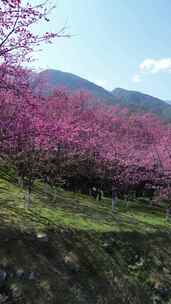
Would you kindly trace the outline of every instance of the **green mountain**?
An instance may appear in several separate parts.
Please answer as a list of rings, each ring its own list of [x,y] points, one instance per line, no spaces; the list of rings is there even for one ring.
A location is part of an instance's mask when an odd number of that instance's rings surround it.
[[[116,104],[122,107],[127,107],[132,111],[148,112],[156,114],[162,118],[166,120],[171,120],[171,105],[164,101],[158,98],[139,92],[126,90],[121,88],[117,88],[111,92],[85,79],[73,74],[64,72],[57,70],[46,70],[36,74],[36,75],[32,84],[33,89],[37,90],[36,89],[41,82],[43,83],[41,86],[41,90],[45,94],[49,94],[53,88],[58,87],[63,87],[67,88],[72,91],[75,90],[85,90],[91,93],[95,98],[96,102],[100,102],[110,104]]]
[[[139,111],[150,112],[158,115],[159,116],[168,120],[171,120],[171,105],[164,101],[160,99],[140,92],[127,90],[120,88],[116,88],[116,89],[112,91],[112,93],[114,97],[121,106],[126,106],[130,109],[137,111]]]
[[[46,94],[48,92],[52,89],[56,87],[66,88],[72,91],[79,90],[85,90],[91,93],[91,94],[97,98],[102,101],[110,102],[112,103],[114,98],[113,98],[112,94],[103,88],[85,79],[70,73],[64,72],[57,70],[45,70],[36,75],[33,85],[35,89],[42,80],[44,83],[42,88]]]

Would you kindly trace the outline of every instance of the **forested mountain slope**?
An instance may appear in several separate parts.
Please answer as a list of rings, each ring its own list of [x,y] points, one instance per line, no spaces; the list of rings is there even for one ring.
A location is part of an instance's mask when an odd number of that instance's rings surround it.
[[[35,91],[36,89],[42,81],[41,90],[44,94],[49,94],[54,88],[58,87],[64,87],[68,89],[73,91],[78,90],[84,90],[90,93],[95,97],[98,102],[113,104],[117,104],[123,107],[126,107],[132,111],[148,112],[156,114],[162,118],[167,120],[171,120],[171,105],[164,101],[158,98],[139,92],[126,90],[121,88],[116,88],[111,92],[99,86],[92,82],[73,74],[64,72],[57,70],[51,70],[49,69],[34,75],[34,80],[31,84]]]

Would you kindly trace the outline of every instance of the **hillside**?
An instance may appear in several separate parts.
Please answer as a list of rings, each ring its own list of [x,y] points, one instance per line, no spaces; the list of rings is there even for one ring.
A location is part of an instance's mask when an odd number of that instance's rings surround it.
[[[170,105],[166,102],[160,99],[140,92],[127,90],[120,88],[116,88],[116,89],[112,91],[112,93],[115,99],[117,99],[119,104],[123,106],[127,106],[131,109],[133,110],[140,111],[150,112],[158,115],[162,117],[167,119],[171,119],[171,105]]]
[[[46,70],[34,75],[34,80],[32,84],[34,91],[43,80],[43,85],[41,85],[41,90],[45,94],[49,94],[53,88],[58,87],[63,87],[68,88],[71,90],[78,90],[82,89],[87,91],[97,98],[98,101],[110,104],[115,104],[119,105],[123,107],[128,107],[132,111],[140,111],[154,113],[167,120],[171,120],[171,105],[164,101],[158,98],[144,94],[140,92],[133,91],[129,91],[121,88],[116,89],[111,92],[85,79],[73,74],[64,72],[57,70]]]
[[[44,194],[42,184],[37,181],[32,196],[32,207],[28,210],[23,209],[25,191],[20,189],[12,178],[1,172],[0,185],[1,190],[0,199],[1,214],[0,229],[0,237],[1,241],[0,254],[1,259],[0,266],[0,303],[42,304],[46,303],[77,304],[123,303],[127,304],[170,303],[171,297],[171,263],[170,259],[171,251],[171,224],[165,223],[164,212],[150,207],[144,203],[130,202],[128,209],[121,200],[118,204],[117,212],[114,216],[111,212],[110,199],[105,199],[100,203],[84,195],[65,192],[61,189],[49,189],[48,194]]]
[[[107,102],[113,102],[113,97],[110,92],[109,92],[103,88],[85,79],[73,74],[56,70],[45,70],[36,75],[35,80],[33,86],[36,89],[37,85],[41,79],[44,81],[44,85],[43,89],[45,94],[49,93],[53,88],[58,87],[63,87],[73,91],[78,90],[85,90],[89,92],[94,96],[103,100]]]

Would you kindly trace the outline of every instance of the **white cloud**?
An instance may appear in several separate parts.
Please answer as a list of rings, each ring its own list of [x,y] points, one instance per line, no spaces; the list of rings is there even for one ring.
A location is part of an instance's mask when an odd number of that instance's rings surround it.
[[[164,58],[160,59],[145,59],[139,66],[139,71],[143,73],[148,73],[155,74],[161,72],[171,72],[171,58]]]
[[[135,74],[132,79],[133,82],[137,83],[141,82],[141,78],[139,74]]]
[[[164,72],[167,73],[171,72],[171,58],[163,58],[159,59],[147,58],[139,65],[138,72],[132,77],[132,81],[136,83],[140,83],[138,82],[142,81],[142,76],[146,75],[147,74],[155,74]]]

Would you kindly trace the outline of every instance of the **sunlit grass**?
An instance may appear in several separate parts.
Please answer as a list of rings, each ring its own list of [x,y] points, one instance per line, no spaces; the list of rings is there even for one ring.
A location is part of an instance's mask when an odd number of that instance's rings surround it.
[[[111,200],[107,198],[104,199],[100,202],[94,200],[88,196],[80,194],[75,194],[71,192],[66,192],[61,189],[53,189],[49,187],[48,193],[44,194],[43,186],[40,182],[36,182],[32,194],[32,202],[31,206],[28,210],[24,208],[24,203],[26,192],[27,191],[22,189],[15,183],[10,181],[3,176],[0,180],[0,199],[1,223],[18,227],[23,230],[34,229],[39,230],[51,226],[55,227],[62,226],[82,230],[91,230],[99,232],[116,231],[133,231],[131,230],[146,232],[157,230],[165,230],[171,228],[171,223],[166,222],[164,213],[141,203],[129,202],[129,207],[127,208],[124,201],[118,201],[116,213],[111,213]]]

